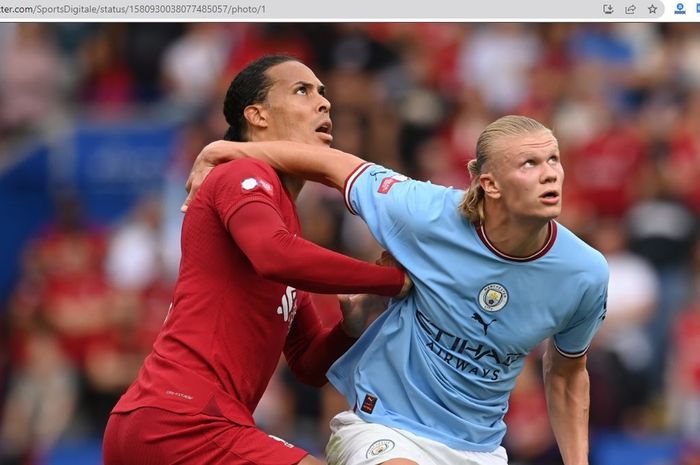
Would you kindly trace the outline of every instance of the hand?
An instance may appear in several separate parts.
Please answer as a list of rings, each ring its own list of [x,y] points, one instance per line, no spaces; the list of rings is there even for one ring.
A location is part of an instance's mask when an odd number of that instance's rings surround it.
[[[211,170],[217,165],[236,158],[232,149],[235,148],[236,143],[225,141],[216,141],[209,144],[200,152],[196,158],[186,183],[186,188],[188,195],[185,201],[181,207],[183,213],[187,211],[189,205],[197,191],[201,186],[204,180]]]
[[[366,328],[376,315],[384,311],[388,305],[389,297],[366,294],[357,294],[355,295],[343,295],[339,296],[340,303],[343,316],[342,328],[347,335],[351,337],[358,338]]]
[[[395,296],[397,298],[401,298],[405,297],[409,293],[413,286],[413,283],[408,273],[405,269],[390,253],[386,251],[382,251],[381,255],[375,262],[375,264],[383,266],[392,266],[400,269],[404,271],[404,284],[402,288],[400,293]]]

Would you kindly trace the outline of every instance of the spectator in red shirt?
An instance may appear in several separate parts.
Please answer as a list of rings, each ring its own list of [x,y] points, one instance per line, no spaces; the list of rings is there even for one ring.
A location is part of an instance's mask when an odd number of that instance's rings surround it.
[[[104,455],[106,465],[204,464],[315,465],[324,464],[303,450],[258,430],[252,416],[283,352],[294,374],[307,384],[323,385],[327,369],[354,341],[364,328],[365,316],[377,302],[363,295],[342,302],[343,320],[332,328],[324,328],[308,293],[368,293],[390,296],[405,292],[411,283],[400,269],[364,263],[327,250],[303,240],[294,201],[303,185],[303,180],[279,174],[261,161],[241,160],[216,167],[190,204],[183,222],[181,267],[171,306],[162,329],[137,378],[113,410],[105,432]],[[237,141],[288,140],[319,145],[331,145],[330,103],[325,97],[325,88],[310,69],[292,57],[268,55],[249,65],[230,84],[223,110],[230,127],[225,139]]]

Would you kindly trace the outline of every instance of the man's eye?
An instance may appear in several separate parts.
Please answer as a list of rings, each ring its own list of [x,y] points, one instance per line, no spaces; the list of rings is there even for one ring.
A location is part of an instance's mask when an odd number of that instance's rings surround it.
[[[535,164],[534,160],[526,160],[523,165],[526,167],[531,167],[535,166]]]
[[[302,95],[306,95],[307,93],[307,89],[304,87],[298,87],[300,88],[296,89],[295,93]]]

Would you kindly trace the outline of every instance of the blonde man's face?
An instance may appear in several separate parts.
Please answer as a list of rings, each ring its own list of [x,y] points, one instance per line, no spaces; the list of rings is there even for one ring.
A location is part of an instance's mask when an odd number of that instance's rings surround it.
[[[527,219],[554,219],[561,213],[564,172],[561,162],[557,140],[550,131],[545,130],[522,135],[505,137],[495,143],[495,149],[488,163],[489,176],[485,186],[482,182],[488,197],[499,202],[510,215]]]

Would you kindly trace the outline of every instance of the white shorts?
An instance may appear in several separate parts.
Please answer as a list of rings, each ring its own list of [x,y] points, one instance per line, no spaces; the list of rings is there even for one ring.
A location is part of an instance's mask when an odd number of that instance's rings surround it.
[[[330,427],[332,433],[326,449],[326,454],[329,465],[378,465],[390,459],[402,458],[411,460],[421,465],[507,465],[508,460],[506,450],[502,446],[490,453],[463,451],[453,449],[441,443],[425,438],[420,437],[406,431],[389,427],[379,424],[366,422],[351,411],[346,411],[337,415],[331,420]]]

